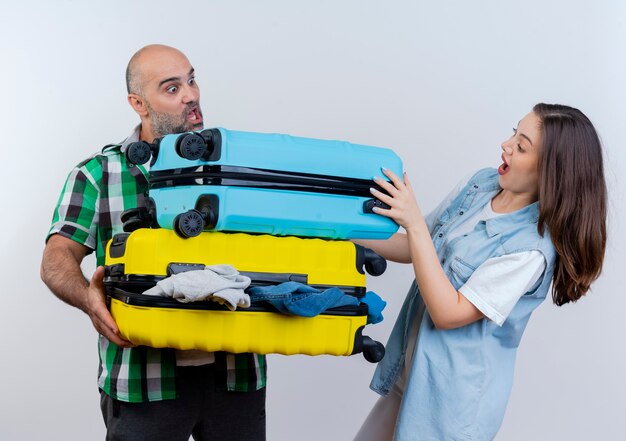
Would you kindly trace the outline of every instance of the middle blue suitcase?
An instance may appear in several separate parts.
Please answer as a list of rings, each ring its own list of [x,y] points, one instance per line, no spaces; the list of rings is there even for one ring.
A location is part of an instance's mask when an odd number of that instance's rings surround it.
[[[381,203],[371,197],[369,188],[373,186],[373,176],[382,176],[381,167],[385,167],[402,176],[402,161],[391,149],[356,144],[283,135],[235,131],[215,128],[198,132],[167,135],[151,144],[142,141],[130,145],[126,153],[128,162],[136,164],[150,163],[149,216],[161,227],[175,230],[182,237],[194,237],[204,230],[230,231],[343,239],[359,238],[370,239],[386,239],[399,228],[392,220],[373,213],[371,208]]]

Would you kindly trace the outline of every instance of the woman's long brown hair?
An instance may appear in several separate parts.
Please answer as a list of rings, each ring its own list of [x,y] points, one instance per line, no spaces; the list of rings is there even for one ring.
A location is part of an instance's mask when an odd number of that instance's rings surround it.
[[[589,119],[577,109],[566,106],[540,103],[532,109],[541,121],[543,141],[539,169],[539,209],[538,232],[543,235],[546,226],[550,234],[557,254],[553,278],[552,295],[554,303],[559,306],[570,302],[574,302],[587,293],[592,282],[598,278],[602,269],[606,244],[607,193],[604,173],[601,143],[595,129]]]

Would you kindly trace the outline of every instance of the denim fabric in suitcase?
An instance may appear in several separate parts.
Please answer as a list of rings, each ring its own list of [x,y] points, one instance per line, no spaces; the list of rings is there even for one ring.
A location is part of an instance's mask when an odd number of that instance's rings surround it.
[[[385,239],[397,231],[398,226],[391,220],[373,213],[370,208],[377,203],[369,191],[374,176],[382,176],[381,166],[402,175],[402,162],[392,149],[285,135],[234,131],[218,128],[195,133],[167,135],[151,145],[144,142],[131,144],[126,152],[130,163],[144,163],[151,159],[149,195],[158,226],[175,230],[184,237],[196,236],[202,230],[231,231],[344,239],[349,238]]]
[[[188,240],[178,237],[173,231],[164,229],[139,229],[131,233],[116,235],[107,246],[105,283],[111,312],[123,337],[138,345],[214,351],[242,352],[320,355],[349,355],[362,352],[367,360],[378,362],[384,353],[383,345],[361,334],[367,322],[368,307],[363,304],[330,309],[317,316],[309,318],[282,314],[270,307],[255,305],[249,308],[232,311],[211,301],[180,303],[173,299],[140,294],[160,280],[179,271],[202,268],[206,265],[228,263],[250,277],[255,285],[272,284],[288,280],[294,280],[321,288],[337,286],[349,294],[360,296],[365,292],[364,267],[376,275],[385,271],[385,261],[374,253],[349,242],[327,241],[319,239],[283,238],[264,235],[233,234],[207,232]]]

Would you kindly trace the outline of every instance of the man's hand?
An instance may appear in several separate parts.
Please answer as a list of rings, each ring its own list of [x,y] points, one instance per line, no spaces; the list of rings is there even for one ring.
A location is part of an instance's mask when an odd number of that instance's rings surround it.
[[[106,306],[105,299],[105,292],[103,283],[104,271],[104,267],[99,266],[94,273],[89,283],[86,300],[85,311],[90,318],[95,329],[102,335],[112,342],[121,347],[133,347],[134,345],[121,337],[119,329],[112,317]]]
[[[41,276],[43,281],[58,298],[71,305],[85,312],[90,318],[95,329],[102,335],[117,345],[123,347],[133,347],[131,343],[121,337],[119,330],[108,310],[105,301],[105,292],[103,283],[104,267],[98,267],[89,282],[85,278],[81,270],[80,265],[88,251],[86,247],[68,238],[55,234],[49,238],[44,251],[41,268]]]

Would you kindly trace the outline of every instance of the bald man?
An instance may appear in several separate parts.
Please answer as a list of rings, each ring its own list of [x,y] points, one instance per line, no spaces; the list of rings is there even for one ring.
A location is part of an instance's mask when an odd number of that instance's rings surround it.
[[[107,440],[187,441],[191,435],[194,440],[265,440],[265,400],[266,366],[264,356],[253,354],[235,354],[138,347],[123,339],[106,306],[103,281],[106,244],[113,235],[123,231],[119,215],[125,210],[146,206],[149,164],[135,167],[126,163],[125,150],[131,142],[141,140],[150,141],[170,133],[200,130],[203,126],[199,87],[195,80],[195,71],[186,56],[177,49],[162,45],[149,45],[136,52],[129,61],[126,73],[128,102],[140,119],[140,123],[125,140],[117,144],[109,145],[80,163],[70,172],[53,216],[52,225],[47,236],[41,267],[42,280],[58,298],[86,313],[99,335],[99,351],[100,365],[98,376],[101,408],[107,430]],[[89,281],[83,275],[80,265],[86,255],[96,252],[97,268]],[[66,363],[71,371],[71,360]]]

